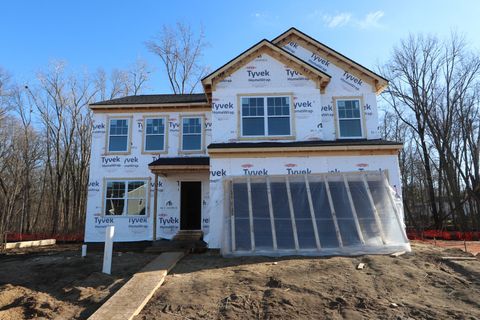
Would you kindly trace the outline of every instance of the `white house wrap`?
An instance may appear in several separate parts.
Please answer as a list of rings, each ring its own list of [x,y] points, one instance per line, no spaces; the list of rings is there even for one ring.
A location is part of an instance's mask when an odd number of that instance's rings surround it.
[[[293,28],[271,41],[264,39],[203,79],[204,94],[131,96],[92,104],[94,123],[85,242],[103,241],[106,225],[116,225],[115,241],[148,241],[173,238],[179,231],[202,230],[204,240],[210,248],[220,248],[228,255],[337,254],[381,253],[410,248],[404,232],[402,207],[395,205],[401,198],[401,185],[397,156],[401,143],[380,140],[376,97],[388,84],[385,79],[299,31]]]

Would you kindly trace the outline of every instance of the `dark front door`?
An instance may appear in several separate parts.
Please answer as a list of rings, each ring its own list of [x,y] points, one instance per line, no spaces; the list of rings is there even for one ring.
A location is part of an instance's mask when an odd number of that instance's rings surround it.
[[[201,182],[197,181],[186,181],[181,183],[181,204],[180,227],[181,230],[201,230]]]

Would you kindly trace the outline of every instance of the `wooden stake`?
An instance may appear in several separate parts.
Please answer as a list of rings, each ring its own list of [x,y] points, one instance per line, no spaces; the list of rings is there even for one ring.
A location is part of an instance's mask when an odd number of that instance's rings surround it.
[[[295,247],[296,250],[299,250],[299,245],[297,231],[295,218],[293,205],[291,193],[290,184],[288,177],[288,176],[285,177],[286,181],[287,195],[289,205],[289,209],[291,218],[291,222],[293,231]]]
[[[347,194],[351,208],[357,232],[357,233],[362,244],[364,245],[365,243],[364,239],[359,222],[356,210],[351,193],[348,182],[345,174],[342,175],[344,181],[345,189],[346,187]]]
[[[251,238],[251,251],[255,251],[255,244],[254,233],[253,214],[252,201],[251,188],[251,184],[250,177],[248,177],[247,180],[248,199],[249,219],[250,230]]]
[[[332,197],[330,191],[327,175],[326,177],[325,175],[324,180],[327,194],[328,202],[329,200],[330,209],[332,216],[337,237],[338,243],[339,243],[339,247],[343,247],[343,243],[336,215],[335,209],[333,203]]]
[[[305,183],[307,194],[310,211],[313,227],[315,238],[317,249],[319,250],[321,249],[321,245],[317,228],[316,219],[311,193],[307,174],[303,177],[305,178]]]
[[[269,208],[270,221],[271,225],[272,237],[273,248],[275,252],[277,249],[277,244],[276,233],[274,217],[273,210],[273,206],[271,193],[271,189],[270,180],[268,176],[266,177],[267,189],[268,202]]]
[[[366,177],[366,175],[362,175],[362,179],[367,192],[367,194],[370,204],[372,207],[376,223],[379,230],[380,236],[383,243],[383,244],[387,244],[387,243],[381,222],[381,220],[377,210],[375,206],[373,198]]]

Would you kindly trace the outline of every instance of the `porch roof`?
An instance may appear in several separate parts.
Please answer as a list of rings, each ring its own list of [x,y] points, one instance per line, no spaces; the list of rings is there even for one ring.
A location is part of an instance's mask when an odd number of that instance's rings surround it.
[[[159,158],[149,164],[149,168],[152,172],[156,173],[160,173],[180,171],[188,171],[209,170],[210,161],[209,157],[204,156],[202,157],[169,157]]]

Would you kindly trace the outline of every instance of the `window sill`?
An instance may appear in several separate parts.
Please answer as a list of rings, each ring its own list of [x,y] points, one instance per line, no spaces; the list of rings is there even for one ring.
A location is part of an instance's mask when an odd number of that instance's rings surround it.
[[[168,150],[159,151],[161,150],[157,151],[142,151],[141,154],[149,155],[153,155],[168,154]]]
[[[238,137],[238,141],[245,141],[264,140],[295,140],[295,136],[290,135],[288,136],[261,136],[243,137]]]
[[[118,155],[130,155],[131,153],[130,149],[129,151],[112,151],[106,152],[102,154],[103,156]]]
[[[178,150],[178,154],[205,154],[205,150],[203,149],[199,150]]]

